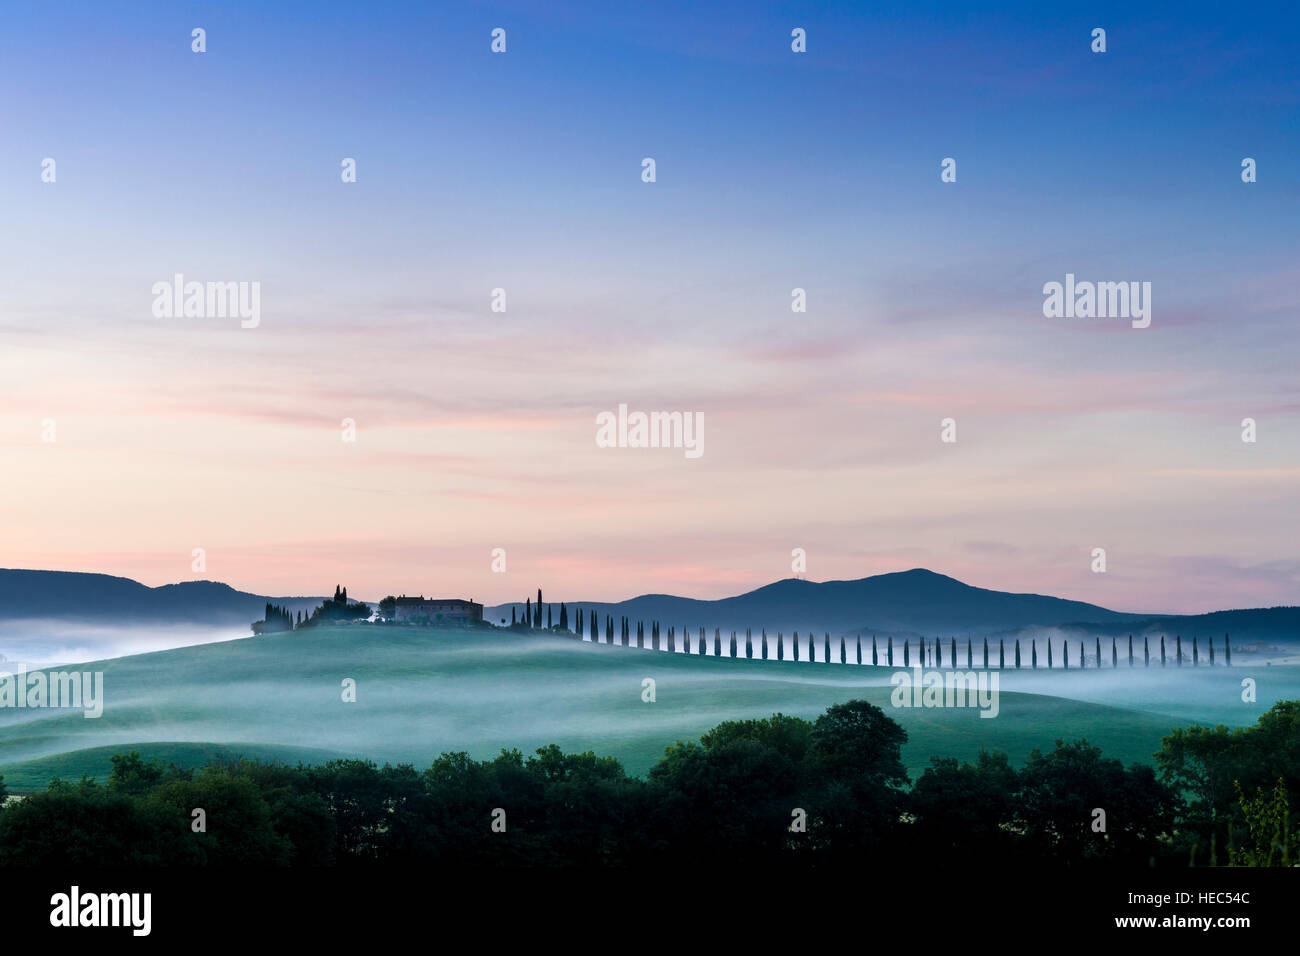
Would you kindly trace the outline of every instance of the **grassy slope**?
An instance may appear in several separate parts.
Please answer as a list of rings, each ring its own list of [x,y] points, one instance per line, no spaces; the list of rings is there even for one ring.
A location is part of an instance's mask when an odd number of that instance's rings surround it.
[[[13,793],[24,793],[45,788],[53,776],[77,782],[83,774],[105,781],[112,770],[111,756],[124,750],[119,746],[106,746],[66,752],[22,762],[4,767],[3,772],[7,788]],[[198,767],[210,762],[240,759],[277,759],[293,763],[321,763],[337,755],[326,751],[257,745],[226,745],[184,742],[150,742],[132,746],[147,759],[158,759],[181,766]]]
[[[615,755],[640,774],[676,739],[692,739],[721,720],[781,712],[814,717],[832,703],[860,696],[883,706],[912,735],[904,756],[914,774],[934,755],[973,756],[981,746],[1004,749],[1018,762],[1034,747],[1050,748],[1055,738],[1085,736],[1125,762],[1148,759],[1165,731],[1193,720],[1248,724],[1274,699],[1300,696],[1300,668],[1271,668],[1270,683],[1261,680],[1260,705],[1239,705],[1239,670],[1049,674],[1003,673],[1000,717],[981,720],[976,710],[892,708],[887,668],[705,658],[586,644],[571,639],[411,628],[352,627],[320,630],[184,648],[86,665],[105,674],[106,709],[100,719],[85,719],[79,711],[0,710],[0,770],[14,789],[24,790],[50,771],[69,777],[105,774],[107,753],[146,743],[167,744],[155,754],[180,763],[201,764],[215,744],[252,755],[314,761],[336,754],[425,765],[441,751],[464,749],[481,758],[513,745],[527,752],[545,743]],[[342,703],[339,682],[349,677],[357,681],[357,702]],[[640,699],[645,676],[657,681],[657,702]],[[1085,702],[1054,695],[1065,694],[1108,702]],[[1141,700],[1146,710],[1128,709]]]

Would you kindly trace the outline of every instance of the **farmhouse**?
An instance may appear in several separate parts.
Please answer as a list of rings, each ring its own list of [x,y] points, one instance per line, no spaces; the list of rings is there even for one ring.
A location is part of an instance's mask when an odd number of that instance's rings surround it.
[[[426,599],[422,596],[410,597],[404,595],[396,597],[394,613],[397,621],[408,622],[455,624],[481,623],[483,618],[483,605],[475,602],[458,599]]]

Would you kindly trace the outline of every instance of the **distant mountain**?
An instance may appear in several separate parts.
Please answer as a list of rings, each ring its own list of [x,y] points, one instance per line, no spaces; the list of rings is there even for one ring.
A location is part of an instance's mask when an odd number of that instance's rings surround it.
[[[1010,593],[974,587],[924,568],[846,581],[813,582],[789,578],[737,596],[708,602],[659,594],[642,596],[618,603],[568,602],[570,621],[578,608],[597,612],[602,625],[606,615],[648,622],[658,619],[662,626],[692,629],[752,630],[817,632],[970,637],[1010,633],[1026,629],[1077,626],[1089,633],[1121,634],[1133,629],[1168,627],[1184,622],[1189,635],[1197,626],[1210,633],[1249,631],[1260,639],[1275,639],[1278,635],[1300,637],[1300,608],[1256,609],[1192,616],[1139,614],[1114,611],[1088,603],[1035,594]],[[494,623],[509,619],[512,607],[522,613],[523,604],[508,604],[485,609],[485,617]]]
[[[737,596],[710,602],[663,595],[647,595],[616,603],[577,602],[569,607],[594,608],[599,615],[629,616],[636,620],[659,620],[663,626],[739,629],[846,631],[934,634],[941,633],[980,634],[1029,626],[1082,622],[1119,622],[1142,619],[1143,615],[1121,613],[1087,603],[1034,594],[1017,594],[972,587],[952,578],[922,568],[846,581],[813,582],[789,578]],[[493,622],[510,615],[511,605],[491,609]]]
[[[579,607],[588,615],[630,617],[633,622],[659,620],[663,627],[699,629],[791,631],[957,637],[1007,635],[1053,627],[1079,634],[1117,635],[1135,634],[1232,635],[1233,641],[1300,641],[1300,607],[1227,610],[1201,615],[1158,615],[1117,612],[1096,605],[1035,594],[1018,594],[974,587],[922,568],[847,581],[813,582],[790,578],[735,596],[711,602],[655,593],[616,603],[568,602],[571,627]],[[298,611],[317,607],[324,597],[277,597],[246,593],[214,581],[186,582],[151,588],[128,578],[89,573],[0,569],[0,620],[29,619],[85,620],[103,624],[176,623],[243,626],[261,618],[267,601]],[[522,613],[523,603],[484,608],[489,622],[509,621],[512,607]],[[556,624],[560,606],[552,604]]]
[[[0,569],[0,620],[51,618],[109,623],[197,623],[221,626],[244,625],[262,618],[266,601],[286,607],[293,612],[318,606],[322,597],[270,597],[238,591],[225,584],[206,580],[179,583],[152,588],[127,578],[95,573]]]

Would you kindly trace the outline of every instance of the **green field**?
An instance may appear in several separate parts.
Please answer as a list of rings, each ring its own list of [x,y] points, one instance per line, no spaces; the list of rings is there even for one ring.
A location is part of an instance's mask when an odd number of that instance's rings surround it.
[[[781,712],[813,718],[832,703],[862,697],[884,707],[910,733],[903,757],[913,776],[936,754],[970,758],[982,747],[1006,750],[1017,763],[1034,747],[1050,748],[1056,738],[1085,737],[1122,761],[1148,761],[1164,732],[1194,721],[1247,725],[1276,700],[1300,698],[1300,666],[1063,672],[1001,672],[1000,716],[983,720],[976,709],[904,709],[890,706],[889,668],[699,657],[505,632],[356,626],[320,629],[183,648],[78,666],[104,672],[104,716],[87,720],[80,711],[0,708],[0,772],[16,793],[42,787],[52,773],[68,778],[106,775],[110,753],[132,748],[187,766],[234,755],[312,762],[343,755],[426,765],[441,752],[461,749],[483,758],[507,746],[529,751],[546,743],[618,756],[633,773],[643,773],[673,740],[695,738],[722,720]],[[1259,682],[1259,703],[1240,701],[1241,677],[1253,675]],[[357,702],[342,702],[341,681],[356,680]],[[655,679],[657,701],[642,702],[642,679]]]

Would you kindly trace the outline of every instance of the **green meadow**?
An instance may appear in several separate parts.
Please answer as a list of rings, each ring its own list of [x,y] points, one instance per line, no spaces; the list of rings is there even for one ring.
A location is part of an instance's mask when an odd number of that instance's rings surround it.
[[[545,744],[615,755],[634,773],[643,774],[675,740],[693,739],[723,720],[783,713],[812,718],[834,703],[861,697],[882,707],[910,734],[903,758],[913,777],[935,756],[973,757],[981,747],[1005,750],[1017,764],[1035,747],[1049,749],[1057,738],[1086,738],[1123,762],[1149,761],[1164,733],[1195,721],[1245,726],[1277,700],[1300,698],[1300,665],[1067,671],[1002,671],[997,718],[981,718],[978,708],[896,708],[891,704],[890,667],[728,659],[586,643],[570,638],[505,632],[355,625],[314,629],[148,653],[75,667],[104,672],[104,715],[89,720],[78,710],[0,708],[0,772],[15,793],[43,788],[51,777],[107,776],[110,754],[132,748],[188,767],[239,756],[313,763],[341,755],[425,766],[441,752],[463,750],[480,759],[512,746],[528,752]],[[1241,679],[1256,678],[1258,702],[1241,701]],[[343,701],[344,679],[356,681],[356,702]],[[643,701],[643,680],[654,680],[655,701]]]

